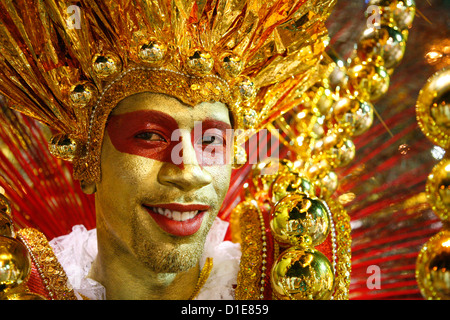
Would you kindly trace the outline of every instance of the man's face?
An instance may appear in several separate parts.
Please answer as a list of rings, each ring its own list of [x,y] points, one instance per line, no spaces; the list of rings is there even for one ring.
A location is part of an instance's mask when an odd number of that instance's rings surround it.
[[[114,244],[117,254],[133,254],[146,265],[157,272],[178,272],[188,270],[196,264],[201,256],[206,236],[221,206],[229,186],[231,167],[228,158],[232,149],[231,125],[227,107],[221,103],[203,103],[193,107],[188,106],[169,96],[149,93],[143,93],[128,97],[120,102],[113,111],[106,127],[101,156],[101,180],[97,185],[96,199],[97,217],[97,228],[109,236],[109,242]]]

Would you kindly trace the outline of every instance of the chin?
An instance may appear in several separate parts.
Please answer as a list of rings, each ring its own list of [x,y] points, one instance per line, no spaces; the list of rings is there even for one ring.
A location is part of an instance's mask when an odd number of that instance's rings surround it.
[[[144,248],[148,248],[148,246],[141,243],[136,248],[136,254],[139,260],[148,268],[157,273],[177,273],[187,271],[198,264],[203,252],[204,240],[191,243],[176,245],[161,245],[157,249],[152,245],[150,250]]]
[[[148,268],[157,273],[177,273],[186,271],[192,268],[198,264],[202,256],[206,238],[210,227],[209,222],[206,228],[202,228],[194,235],[187,237],[176,237],[170,236],[165,238],[164,240],[159,237],[154,237],[142,235],[136,237],[133,246],[136,257]]]

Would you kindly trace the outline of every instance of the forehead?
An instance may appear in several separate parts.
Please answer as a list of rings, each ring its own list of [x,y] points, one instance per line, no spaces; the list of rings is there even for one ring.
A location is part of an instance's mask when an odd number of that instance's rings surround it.
[[[228,123],[230,123],[229,111],[226,105],[220,102],[204,102],[193,107],[185,104],[173,97],[166,95],[147,92],[133,95],[126,98],[119,102],[110,115],[118,115],[138,111],[154,110],[165,113],[171,116],[176,120],[201,120],[210,118]]]

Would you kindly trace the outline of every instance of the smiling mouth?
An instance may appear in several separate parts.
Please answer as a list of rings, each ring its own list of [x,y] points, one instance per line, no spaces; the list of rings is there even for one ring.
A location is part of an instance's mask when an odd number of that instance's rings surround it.
[[[155,207],[147,207],[150,209],[154,212],[155,212],[168,218],[169,219],[177,221],[186,221],[194,218],[199,212],[198,210],[181,212],[179,211]]]
[[[145,205],[143,206],[163,231],[176,236],[188,236],[196,233],[200,229],[204,215],[210,207],[206,205],[196,204],[191,205],[181,204],[177,204],[167,204],[155,206]]]

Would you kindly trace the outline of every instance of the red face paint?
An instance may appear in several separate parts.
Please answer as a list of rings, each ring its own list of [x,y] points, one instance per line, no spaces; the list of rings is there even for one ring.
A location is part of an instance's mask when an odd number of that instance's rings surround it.
[[[178,142],[172,142],[170,139],[173,131],[179,128],[176,121],[170,116],[162,112],[151,110],[145,110],[110,116],[107,126],[107,131],[112,143],[117,150],[121,152],[140,156],[164,162],[171,162],[171,154],[172,150]]]
[[[164,162],[172,163],[182,168],[183,164],[181,160],[183,153],[182,147],[180,130],[178,125],[174,118],[169,115],[159,111],[151,110],[143,110],[117,115],[112,115],[108,121],[107,128],[108,134],[112,143],[117,150],[124,153],[132,154]],[[202,166],[221,165],[229,162],[229,153],[231,140],[231,126],[224,122],[209,119],[196,123],[194,128],[191,133],[191,143],[195,150],[198,163]]]

